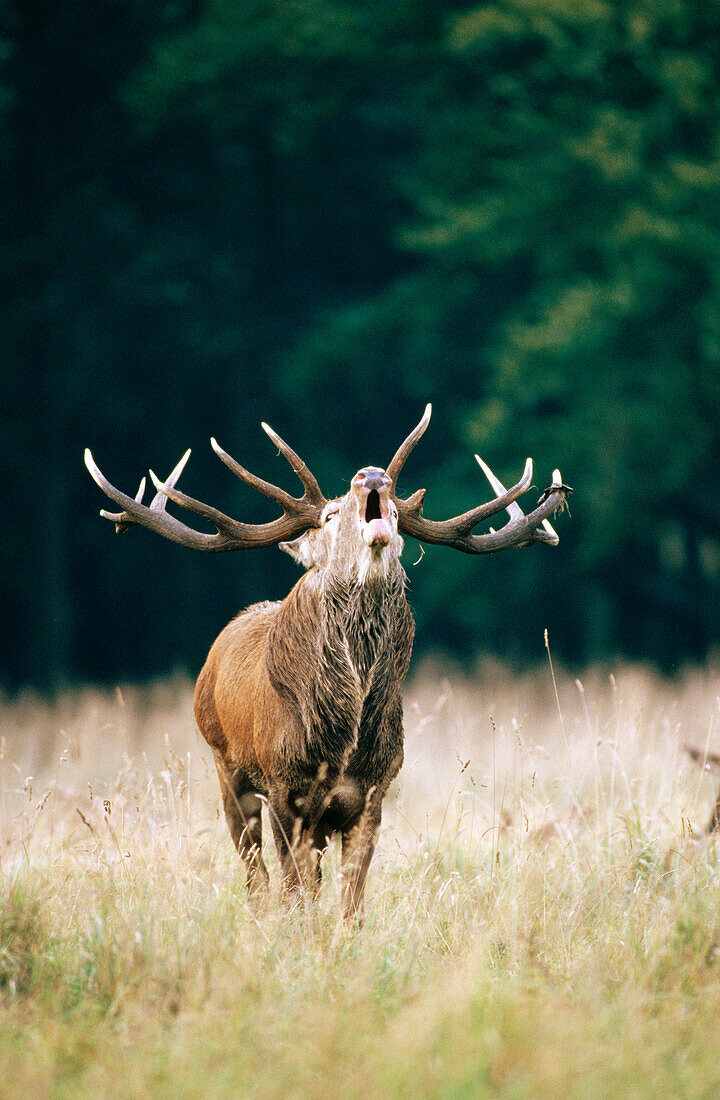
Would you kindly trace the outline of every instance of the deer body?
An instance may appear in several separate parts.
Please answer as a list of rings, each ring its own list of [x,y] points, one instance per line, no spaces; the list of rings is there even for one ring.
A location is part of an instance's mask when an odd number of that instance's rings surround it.
[[[414,625],[404,593],[404,575],[398,560],[390,576],[353,584],[312,568],[281,603],[255,605],[240,614],[219,635],[200,674],[194,696],[197,726],[214,751],[228,825],[237,848],[248,864],[251,890],[268,878],[261,857],[261,798],[267,799],[270,819],[282,862],[285,891],[319,883],[321,854],[333,832],[342,832],[346,911],[353,911],[375,843],[383,796],[403,761],[401,684],[410,662]],[[350,839],[363,821],[362,836]]]
[[[286,900],[320,884],[320,858],[334,832],[342,836],[343,911],[347,917],[359,914],[365,880],[378,835],[383,797],[403,763],[402,684],[410,662],[414,624],[405,596],[401,531],[474,554],[540,541],[555,544],[558,538],[546,518],[564,503],[568,491],[557,471],[535,510],[526,517],[515,501],[533,479],[530,459],[520,482],[508,491],[478,458],[497,495],[495,500],[453,519],[435,522],[422,518],[423,490],[404,500],[396,496],[395,485],[401,466],[429,423],[429,405],[421,422],[401,446],[386,470],[368,466],[357,472],[345,497],[326,501],[307,466],[272,430],[263,425],[303,482],[306,492],[297,499],[246,471],[212,441],[216,452],[235,474],[282,505],[283,517],[262,526],[243,525],[177,490],[176,483],[189,451],[164,484],[151,473],[158,493],[149,506],[143,505],[144,480],[134,501],[109,483],[86,451],[86,465],[99,485],[124,510],[103,515],[115,522],[118,532],[138,523],[188,547],[216,551],[278,544],[308,570],[283,601],[253,605],[239,614],[217,637],[198,679],[194,705],[198,726],[214,753],[226,817],[233,841],[246,865],[250,892],[266,886],[268,875],[262,856],[262,805],[266,802],[282,869],[282,893]],[[215,524],[217,535],[199,533],[165,512],[168,498]],[[512,519],[500,530],[476,536],[471,530],[482,520],[505,508]]]

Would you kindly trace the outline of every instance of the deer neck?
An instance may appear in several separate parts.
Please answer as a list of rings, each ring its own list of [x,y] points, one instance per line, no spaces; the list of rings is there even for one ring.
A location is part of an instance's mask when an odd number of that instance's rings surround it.
[[[375,572],[369,576],[345,576],[326,573],[321,588],[322,622],[325,645],[329,648],[344,653],[353,672],[358,676],[360,690],[366,686],[376,664],[391,643],[398,616],[405,605],[405,574],[397,561],[394,568]]]

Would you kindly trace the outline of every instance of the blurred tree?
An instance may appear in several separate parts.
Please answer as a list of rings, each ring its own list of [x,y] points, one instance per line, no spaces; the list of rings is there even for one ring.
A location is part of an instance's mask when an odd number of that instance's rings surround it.
[[[117,341],[117,277],[137,244],[138,224],[117,186],[128,122],[116,92],[159,34],[184,23],[189,11],[181,2],[161,10],[143,0],[59,5],[40,0],[2,4],[2,94],[0,103],[3,157],[1,208],[5,230],[0,247],[6,322],[0,337],[5,367],[2,376],[3,429],[0,438],[0,458],[14,493],[5,514],[5,535],[0,552],[0,586],[13,631],[5,675],[12,681],[30,678],[47,686],[78,670],[72,649],[81,609],[82,576],[75,573],[77,557],[84,555],[86,524],[76,518],[79,492],[76,471],[80,434],[90,419],[96,430],[113,435],[128,403],[114,403],[117,364],[124,351]]]
[[[408,489],[426,484],[431,517],[465,508],[485,494],[472,449],[512,480],[532,452],[541,488],[556,461],[579,490],[559,549],[478,560],[431,549],[409,572],[420,648],[441,647],[466,656],[485,649],[518,658],[541,653],[543,626],[564,658],[580,662],[618,651],[671,664],[704,653],[720,640],[720,503],[713,475],[720,448],[718,255],[720,0],[493,0],[489,3],[378,0],[371,8],[346,0],[106,0],[59,5],[44,0],[0,1],[0,255],[3,302],[0,457],[12,495],[6,502],[0,556],[0,596],[14,640],[2,674],[7,684],[157,673],[177,663],[196,668],[210,639],[235,606],[285,591],[294,573],[276,554],[199,560],[139,535],[115,545],[95,514],[100,502],[79,461],[86,441],[114,480],[129,488],[148,463],[167,473],[188,443],[197,448],[183,484],[247,519],[268,518],[271,507],[221,473],[205,441],[212,432],[248,465],[291,486],[256,426],[265,417],[307,458],[330,493],[341,489],[361,461],[385,462],[429,398],[436,403],[433,423],[403,475]]]
[[[719,632],[720,497],[714,475],[720,442],[720,382],[717,339],[720,182],[720,9],[717,4],[630,4],[506,4],[501,19],[479,10],[454,22],[449,47],[470,64],[482,66],[490,53],[505,60],[482,85],[483,115],[467,121],[466,146],[479,138],[485,151],[485,187],[459,176],[444,200],[457,205],[449,218],[441,211],[413,236],[416,248],[467,255],[491,272],[497,262],[523,273],[530,285],[507,309],[489,343],[492,393],[469,422],[472,437],[508,455],[520,425],[530,450],[543,455],[562,449],[563,461],[581,486],[573,529],[574,551],[565,583],[573,584],[585,638],[578,655],[585,658],[614,647],[668,664],[705,653]],[[440,243],[454,226],[453,243]]]
[[[435,388],[460,400],[454,428],[514,478],[526,452],[540,459],[539,479],[549,479],[548,462],[562,458],[565,473],[580,486],[572,526],[558,553],[501,565],[505,584],[491,566],[483,606],[461,614],[479,565],[467,560],[450,570],[435,562],[414,582],[434,632],[442,609],[452,608],[447,641],[464,649],[481,639],[508,653],[538,648],[537,621],[549,625],[563,655],[579,661],[617,650],[671,665],[689,655],[701,657],[720,634],[720,501],[714,475],[720,442],[718,343],[720,7],[717,3],[557,3],[553,0],[509,0],[464,11],[450,21],[445,41],[444,89],[427,115],[426,131],[403,184],[418,213],[401,237],[409,251],[426,262],[421,273],[390,286],[375,300],[322,328],[303,344],[316,377],[346,372],[355,342],[377,354],[377,371],[388,358],[388,316],[405,379],[435,373]],[[442,462],[430,474],[429,508],[461,486],[464,504],[474,490]],[[530,597],[537,607],[531,623],[524,611]],[[353,336],[339,353],[345,330]]]

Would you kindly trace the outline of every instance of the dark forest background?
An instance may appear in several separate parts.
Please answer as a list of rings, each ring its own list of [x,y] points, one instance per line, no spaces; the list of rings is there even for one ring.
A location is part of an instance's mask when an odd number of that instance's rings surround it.
[[[328,495],[342,492],[359,465],[384,465],[431,400],[435,409],[430,429],[406,466],[400,490],[427,487],[426,515],[437,518],[461,511],[489,495],[471,454],[478,450],[502,478],[516,481],[531,454],[541,490],[557,464],[575,489],[571,518],[558,517],[561,545],[478,558],[430,547],[418,565],[416,544],[405,551],[420,651],[439,650],[466,660],[487,652],[520,662],[542,657],[546,626],[556,655],[573,664],[619,655],[652,661],[668,670],[705,656],[720,640],[720,9],[718,0],[495,0],[487,3],[420,0],[0,0],[0,260],[2,307],[0,602],[4,623],[4,687],[151,676],[177,667],[196,672],[213,637],[235,611],[252,600],[283,596],[297,570],[277,549],[219,556],[194,554],[140,531],[118,539],[96,513],[105,502],[81,463],[85,444],[114,483],[133,493],[148,464],[165,477],[188,445],[194,453],[180,486],[240,519],[269,520],[274,506],[232,478],[209,449],[210,434],[254,472],[295,491],[294,477],[258,426],[265,419],[308,461]]]

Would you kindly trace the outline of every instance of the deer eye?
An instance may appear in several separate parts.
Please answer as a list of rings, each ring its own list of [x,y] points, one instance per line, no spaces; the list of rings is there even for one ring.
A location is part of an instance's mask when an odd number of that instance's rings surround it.
[[[337,518],[338,512],[334,511],[326,514],[324,521],[326,523],[332,519]]]

